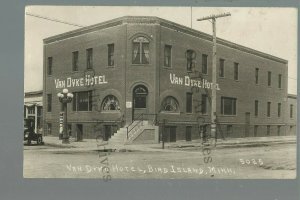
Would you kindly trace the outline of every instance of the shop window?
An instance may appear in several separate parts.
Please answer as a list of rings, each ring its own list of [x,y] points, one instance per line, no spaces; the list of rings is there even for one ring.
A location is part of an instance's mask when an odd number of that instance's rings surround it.
[[[87,69],[92,69],[93,67],[93,50],[94,49],[90,48],[86,50],[86,55],[87,65]]]
[[[162,111],[171,112],[179,112],[179,106],[178,102],[174,97],[170,96],[166,97],[163,101],[162,106]]]
[[[79,53],[80,52],[76,51],[72,53],[72,70],[74,71],[78,71],[78,70],[79,62],[78,64],[79,60]]]
[[[236,115],[236,103],[237,99],[236,98],[226,97],[221,97],[221,114],[226,115]]]
[[[254,113],[257,118],[258,115],[258,104],[259,104],[258,100],[255,100],[255,112]]]
[[[120,111],[120,107],[118,99],[114,96],[113,95],[109,95],[105,97],[102,104],[102,110],[105,111]]]
[[[73,100],[73,111],[92,111],[92,91],[86,91],[82,92],[74,92],[73,95],[74,95]]]
[[[135,64],[149,64],[150,60],[149,44],[149,40],[144,37],[138,37],[133,40],[132,58],[132,63]]]
[[[282,81],[281,78],[282,80],[282,75],[280,73],[278,76],[278,88],[281,89],[281,85]]]
[[[290,118],[293,118],[293,104],[290,104]]]
[[[52,110],[52,94],[47,94],[47,112],[51,112]]]
[[[114,66],[114,44],[108,44],[108,66]]]
[[[170,45],[165,45],[164,50],[164,66],[170,68],[171,66],[171,52],[172,46]]]
[[[255,68],[255,83],[258,84],[259,78],[259,68]]]
[[[268,86],[271,86],[271,73],[272,72],[268,71]]]
[[[223,59],[219,59],[219,77],[220,77],[224,78],[225,76],[225,60]]]
[[[143,87],[145,86],[139,85],[141,86],[137,86],[134,90],[134,108],[146,108],[147,102],[147,98],[148,92],[147,88]]]
[[[281,103],[278,103],[278,117],[281,117]]]
[[[202,72],[203,74],[207,74],[208,72],[208,66],[207,68],[208,62],[208,56],[204,54],[202,54]]]
[[[268,102],[267,105],[267,117],[270,117],[271,109],[271,102]]]
[[[47,69],[48,75],[52,75],[52,69],[53,65],[52,67],[53,62],[53,58],[52,57],[48,57],[47,67],[48,71]]]
[[[192,93],[186,93],[186,112],[188,113],[192,113]]]
[[[195,66],[194,67],[195,63],[196,54],[194,50],[188,50],[186,51],[187,67],[187,71],[192,71]]]
[[[234,80],[239,80],[239,63],[234,63]]]

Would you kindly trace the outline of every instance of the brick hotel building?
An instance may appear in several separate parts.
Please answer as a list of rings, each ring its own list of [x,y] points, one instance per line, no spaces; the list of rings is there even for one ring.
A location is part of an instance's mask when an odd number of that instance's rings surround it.
[[[57,135],[59,131],[59,115],[61,108],[57,95],[64,87],[74,94],[73,100],[68,106],[68,127],[77,139],[88,138],[93,138],[101,132],[108,139],[117,134],[126,134],[119,130],[139,120],[157,122],[151,125],[159,128],[148,127],[140,130],[135,139],[141,141],[154,141],[159,140],[157,134],[163,132],[167,141],[199,139],[199,126],[203,132],[210,132],[210,99],[212,86],[217,88],[217,109],[218,137],[246,137],[276,135],[280,136],[294,134],[296,129],[287,124],[288,112],[295,112],[295,107],[288,107],[287,82],[288,62],[283,59],[218,38],[217,43],[217,85],[211,85],[212,69],[212,36],[178,24],[156,17],[122,17],[44,39],[44,103],[44,127],[48,134]]]

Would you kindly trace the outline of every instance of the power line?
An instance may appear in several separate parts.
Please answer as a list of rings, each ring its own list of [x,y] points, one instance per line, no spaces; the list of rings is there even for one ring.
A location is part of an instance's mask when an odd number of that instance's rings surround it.
[[[25,14],[29,16],[30,16],[43,19],[51,21],[60,23],[73,26],[79,27],[81,28],[86,26],[84,26],[72,23],[67,22],[60,20],[52,18],[46,17],[39,15],[26,12]]]

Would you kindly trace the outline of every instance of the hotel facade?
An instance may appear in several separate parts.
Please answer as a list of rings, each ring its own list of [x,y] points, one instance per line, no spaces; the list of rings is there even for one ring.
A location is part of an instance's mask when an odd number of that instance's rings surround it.
[[[212,85],[212,36],[178,24],[156,17],[122,17],[44,39],[44,95],[43,99],[44,111],[44,128],[49,134],[58,135],[59,131],[59,119],[61,107],[57,94],[66,88],[75,95],[72,102],[68,104],[68,128],[71,134],[79,140],[86,138],[94,138],[101,133],[105,139],[109,140],[118,134],[128,134],[128,127],[136,132],[133,140],[144,142],[158,142],[160,133],[164,135],[165,141],[172,142],[179,140],[194,140],[203,137],[210,132],[210,113],[211,91],[214,86],[217,91],[217,138],[238,137],[281,136],[295,134],[296,128],[291,132],[291,125],[286,123],[289,112],[294,112],[295,118],[295,106],[291,109],[288,104],[287,83],[288,62],[283,59],[218,38],[217,43],[217,85]]]

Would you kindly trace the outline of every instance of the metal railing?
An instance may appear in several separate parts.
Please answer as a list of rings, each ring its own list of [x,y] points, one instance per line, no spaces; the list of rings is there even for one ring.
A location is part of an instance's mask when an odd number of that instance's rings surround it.
[[[157,114],[153,114],[143,113],[139,115],[138,116],[138,117],[132,121],[133,122],[126,127],[127,131],[127,140],[129,137],[129,135],[134,128],[141,124],[145,120],[146,120],[151,121],[151,117],[150,120],[149,120],[149,116],[152,117],[153,115],[152,124],[155,125],[156,125],[157,121]]]

